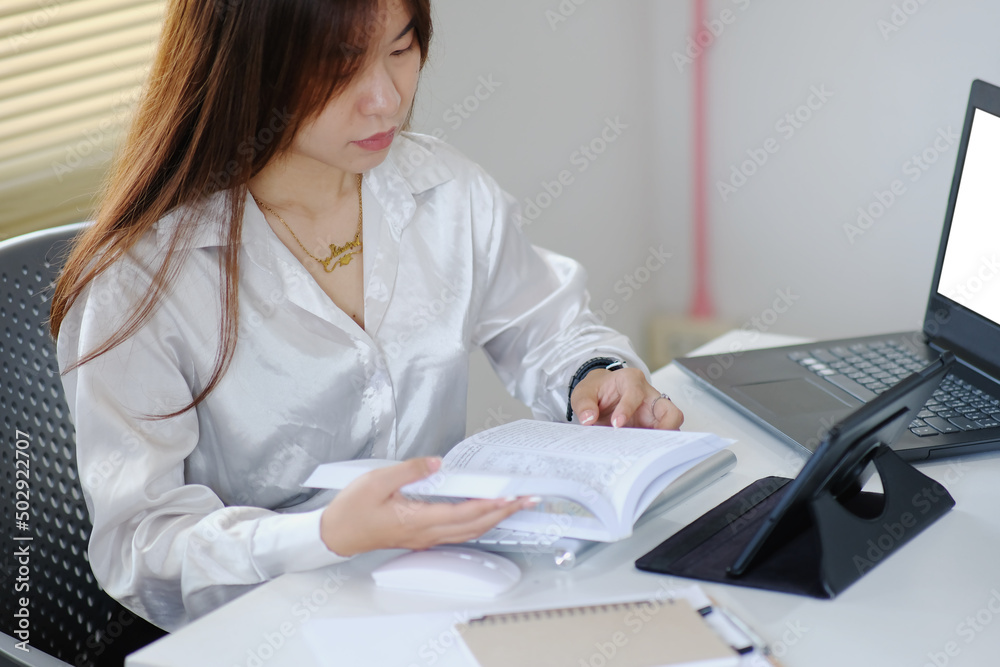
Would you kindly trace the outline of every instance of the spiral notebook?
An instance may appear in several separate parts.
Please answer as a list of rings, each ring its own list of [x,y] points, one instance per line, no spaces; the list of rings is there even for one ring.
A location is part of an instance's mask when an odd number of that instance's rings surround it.
[[[684,599],[669,599],[490,615],[456,625],[456,629],[468,651],[481,667],[540,666],[557,666],[576,667],[580,665],[605,664],[620,667],[737,667],[741,657],[710,628],[701,615]]]

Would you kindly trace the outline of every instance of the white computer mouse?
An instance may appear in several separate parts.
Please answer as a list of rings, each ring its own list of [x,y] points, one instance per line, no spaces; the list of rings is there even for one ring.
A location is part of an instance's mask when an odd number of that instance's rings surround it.
[[[510,590],[521,579],[521,572],[517,565],[505,557],[492,553],[464,547],[436,547],[426,550],[408,552],[392,559],[376,568],[372,573],[375,583],[379,587],[446,595],[492,598]]]

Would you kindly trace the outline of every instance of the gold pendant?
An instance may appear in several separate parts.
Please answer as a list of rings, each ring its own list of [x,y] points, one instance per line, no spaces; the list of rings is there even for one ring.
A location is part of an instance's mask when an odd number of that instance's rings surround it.
[[[346,254],[339,258],[331,256],[323,260],[318,260],[323,266],[326,273],[331,273],[340,266],[347,266],[352,260],[354,255],[359,253],[361,251],[357,251]]]

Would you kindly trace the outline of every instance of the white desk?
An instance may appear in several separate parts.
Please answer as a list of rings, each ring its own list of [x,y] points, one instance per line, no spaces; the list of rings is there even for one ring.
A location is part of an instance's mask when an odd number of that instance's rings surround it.
[[[518,560],[526,575],[515,590],[491,603],[376,590],[369,576],[371,569],[397,552],[371,553],[327,570],[282,576],[131,656],[128,667],[308,666],[317,664],[302,634],[303,623],[316,618],[444,611],[462,613],[470,609],[493,611],[576,605],[655,593],[665,585],[689,583],[636,570],[632,562],[695,518],[756,479],[769,475],[795,476],[805,458],[695,386],[677,367],[669,366],[654,374],[654,385],[669,393],[686,414],[685,429],[711,431],[738,440],[732,448],[739,460],[736,469],[704,491],[641,527],[631,539],[605,547],[583,560],[574,570],[562,571],[542,559]],[[919,469],[945,484],[957,502],[953,510],[831,602],[743,588],[705,584],[708,591],[752,622],[788,667],[858,666],[977,667],[1000,664],[1000,453],[919,464]],[[458,648],[413,655],[412,665],[466,665]],[[732,333],[713,342],[710,352],[726,351],[746,338]],[[372,665],[364,656],[349,656],[335,650],[341,665]],[[756,346],[794,342],[780,337],[760,336]]]

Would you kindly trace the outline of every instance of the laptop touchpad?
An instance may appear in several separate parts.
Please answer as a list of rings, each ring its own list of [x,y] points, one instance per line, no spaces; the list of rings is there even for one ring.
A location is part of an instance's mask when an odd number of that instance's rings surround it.
[[[796,378],[783,380],[734,386],[732,390],[747,397],[774,414],[784,416],[823,412],[840,409],[851,406],[833,394],[805,379]]]

